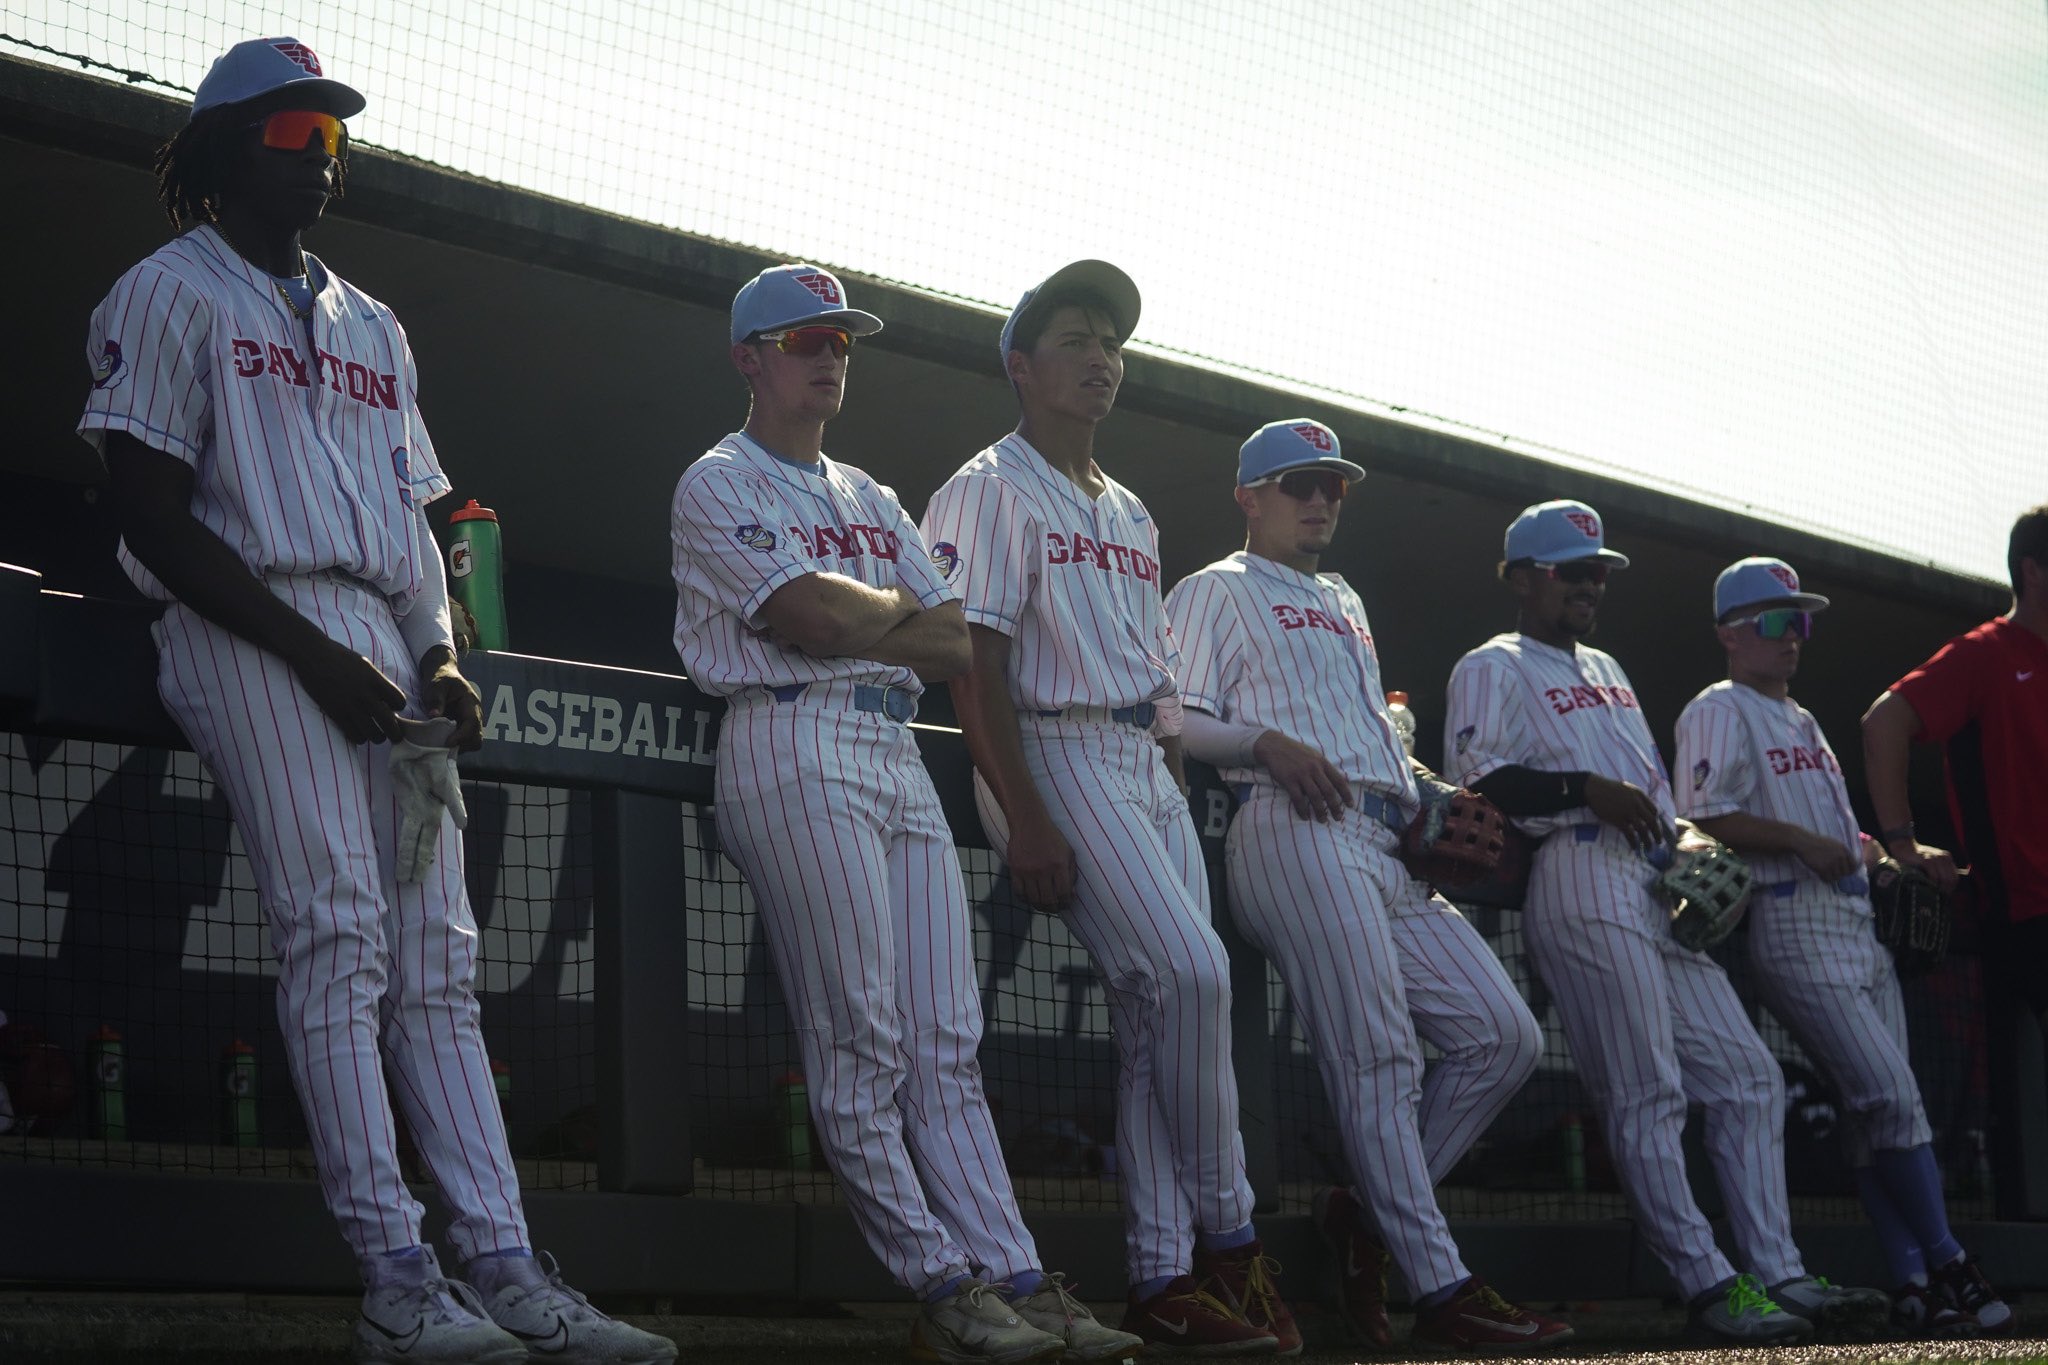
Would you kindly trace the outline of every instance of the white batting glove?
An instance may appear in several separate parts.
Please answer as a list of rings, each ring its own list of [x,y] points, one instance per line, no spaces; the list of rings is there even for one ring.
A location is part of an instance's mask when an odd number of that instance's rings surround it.
[[[401,817],[396,857],[398,881],[404,885],[422,881],[435,860],[444,814],[452,814],[458,830],[466,828],[467,814],[460,788],[455,751],[447,743],[455,731],[456,721],[446,717],[420,721],[400,719],[404,736],[392,743],[390,765]]]
[[[1176,691],[1154,699],[1155,719],[1150,732],[1154,738],[1167,738],[1181,735],[1184,725],[1184,707],[1180,694]]]

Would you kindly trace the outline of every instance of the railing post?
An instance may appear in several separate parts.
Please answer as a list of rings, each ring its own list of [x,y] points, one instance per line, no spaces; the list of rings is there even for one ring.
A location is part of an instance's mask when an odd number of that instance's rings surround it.
[[[592,793],[597,1071],[599,1110],[598,1183],[603,1191],[686,1195],[693,1189],[686,1064],[688,937],[680,809],[676,798],[601,787]]]

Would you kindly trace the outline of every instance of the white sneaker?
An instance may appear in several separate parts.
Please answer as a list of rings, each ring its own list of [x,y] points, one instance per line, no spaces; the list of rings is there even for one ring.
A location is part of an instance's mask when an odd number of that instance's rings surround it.
[[[1769,1287],[1768,1296],[1785,1311],[1808,1321],[1821,1331],[1852,1331],[1873,1332],[1887,1324],[1892,1306],[1889,1296],[1878,1290],[1835,1286],[1823,1277],[1804,1276]]]
[[[480,1362],[486,1365],[514,1365],[527,1359],[526,1345],[490,1321],[471,1286],[443,1278],[431,1249],[424,1249],[418,1258],[373,1257],[372,1283],[365,1293],[360,1317],[354,1328],[354,1359],[358,1362]]]
[[[1062,1338],[1023,1321],[988,1283],[969,1278],[955,1292],[938,1301],[925,1304],[912,1327],[909,1355],[915,1360],[973,1365],[988,1361],[996,1365],[1014,1365],[1057,1358],[1066,1348]]]
[[[1028,1295],[1016,1295],[1009,1300],[1012,1311],[1027,1324],[1062,1339],[1065,1360],[1102,1361],[1120,1360],[1140,1353],[1145,1343],[1134,1334],[1113,1330],[1097,1320],[1090,1310],[1067,1289],[1063,1273],[1047,1272],[1040,1287]]]
[[[1815,1335],[1812,1322],[1786,1311],[1765,1294],[1758,1282],[1750,1275],[1739,1275],[1724,1288],[1710,1290],[1696,1297],[1689,1306],[1688,1338],[1717,1345],[1764,1346],[1810,1340]]]
[[[485,1291],[483,1306],[491,1321],[520,1342],[531,1357],[573,1365],[663,1365],[677,1358],[678,1348],[669,1340],[613,1319],[591,1306],[585,1296],[564,1284],[555,1258],[544,1250],[533,1257],[481,1257],[469,1263],[469,1272]]]

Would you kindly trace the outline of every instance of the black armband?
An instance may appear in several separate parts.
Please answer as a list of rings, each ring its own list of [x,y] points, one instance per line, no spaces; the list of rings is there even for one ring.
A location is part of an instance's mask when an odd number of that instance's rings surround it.
[[[1585,805],[1585,788],[1589,774],[1583,771],[1558,773],[1510,765],[1496,770],[1477,783],[1470,784],[1472,790],[1485,797],[1507,815],[1517,817],[1545,816]]]

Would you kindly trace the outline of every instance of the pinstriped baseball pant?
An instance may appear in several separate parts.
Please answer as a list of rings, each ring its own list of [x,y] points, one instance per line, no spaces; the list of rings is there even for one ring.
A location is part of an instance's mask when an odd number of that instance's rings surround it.
[[[279,965],[278,1012],[291,1073],[306,1117],[325,1200],[359,1259],[420,1243],[421,1210],[400,1176],[385,1064],[417,1146],[451,1209],[450,1241],[462,1259],[529,1243],[520,1196],[484,1047],[473,988],[479,939],[464,887],[462,835],[446,816],[435,863],[419,885],[400,886],[394,874],[399,811],[389,774],[389,744],[353,745],[315,704],[282,660],[173,604],[156,625],[160,695],[223,791],[246,846]],[[415,695],[418,674],[384,600],[366,589],[326,579],[270,579],[271,591]],[[414,695],[407,714],[421,715]]]
[[[1835,1085],[1845,1110],[1844,1143],[1851,1166],[1871,1165],[1873,1151],[1909,1149],[1933,1141],[1908,1053],[1905,1009],[1891,956],[1874,936],[1867,900],[1802,881],[1793,897],[1779,897],[1760,887],[1748,913],[1751,963],[1763,1001]]]
[[[811,1107],[823,1146],[867,1242],[898,1283],[920,1293],[967,1269],[1000,1281],[1039,1265],[1037,1250],[1022,1221],[986,1100],[977,1056],[983,1024],[972,954],[972,922],[953,839],[910,728],[880,715],[799,700],[735,705],[722,725],[716,779],[716,820],[722,846],[743,872],[762,920],[800,1044]]]
[[[1227,852],[1233,911],[1240,930],[1276,964],[1307,1032],[1340,1128],[1351,1171],[1410,1290],[1422,1295],[1458,1283],[1468,1275],[1433,1190],[1525,1083],[1541,1056],[1540,1030],[1492,951],[1457,911],[1414,880],[1394,854],[1395,838],[1381,823],[1355,809],[1328,823],[1298,817],[1284,792],[1259,784],[1240,808],[1228,833]],[[1444,1058],[1424,1076],[1418,1033],[1440,1046]]]
[[[1120,1061],[1116,1137],[1126,1208],[1127,1257],[1132,1283],[1190,1271],[1197,1232],[1230,1232],[1250,1222],[1253,1206],[1238,1129],[1238,1095],[1231,1054],[1228,959],[1211,923],[1206,871],[1185,799],[1173,784],[1156,743],[1141,728],[1023,715],[1019,719],[1024,755],[1049,814],[1074,851],[1079,875],[1065,923],[1088,951],[1104,987]],[[978,773],[974,787],[984,827],[999,856],[1007,849],[1007,824]]]
[[[1762,1043],[1726,975],[1707,955],[1682,949],[1669,935],[1668,912],[1650,890],[1654,870],[1604,826],[1592,841],[1581,841],[1571,826],[1551,834],[1535,853],[1525,908],[1525,933],[1531,959],[1552,993],[1578,1071],[1597,1107],[1610,1153],[1642,1224],[1644,1238],[1690,1299],[1735,1273],[1689,1191],[1681,1139],[1688,1101],[1704,1106],[1706,1144],[1726,1200],[1731,1229],[1747,1269],[1770,1285],[1805,1273],[1791,1238],[1783,1145],[1784,1090],[1781,1069]]]

